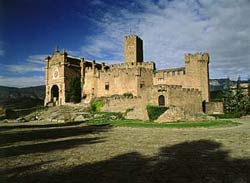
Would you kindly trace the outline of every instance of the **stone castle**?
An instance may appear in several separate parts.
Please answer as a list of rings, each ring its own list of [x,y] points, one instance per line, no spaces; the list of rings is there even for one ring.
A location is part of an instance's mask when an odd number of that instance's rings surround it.
[[[143,59],[143,40],[135,35],[130,35],[124,37],[124,63],[110,65],[92,60],[88,60],[84,58],[79,58],[68,55],[65,51],[59,52],[57,48],[51,57],[46,57],[45,76],[46,94],[45,101],[45,105],[52,103],[55,105],[64,105],[67,103],[66,96],[70,86],[70,80],[73,78],[80,78],[81,84],[82,103],[89,103],[93,98],[104,97],[109,97],[113,95],[122,95],[126,93],[133,94],[135,102],[131,100],[118,102],[113,100],[115,111],[120,105],[121,109],[125,107],[129,108],[132,102],[136,108],[144,108],[148,104],[160,106],[175,106],[180,107],[185,111],[194,113],[201,112],[206,112],[206,108],[210,108],[209,97],[209,53],[185,54],[185,67],[157,70],[153,61],[145,62]],[[110,101],[109,105],[112,110],[112,101]]]

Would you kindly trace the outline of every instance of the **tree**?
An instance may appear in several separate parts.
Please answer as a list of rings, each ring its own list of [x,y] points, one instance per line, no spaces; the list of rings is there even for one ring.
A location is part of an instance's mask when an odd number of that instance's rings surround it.
[[[236,111],[238,112],[242,112],[242,111],[244,108],[244,101],[243,99],[244,97],[241,85],[241,80],[239,76],[236,84],[236,92],[234,96],[234,97],[236,104]]]
[[[223,96],[224,106],[225,112],[230,113],[236,113],[242,115],[250,114],[250,97],[249,92],[248,90],[248,94],[244,94],[241,85],[241,80],[239,76],[236,85],[236,91],[234,92],[232,92],[230,79],[227,80],[226,85],[223,91]],[[248,89],[250,89],[250,82],[248,85]]]
[[[79,103],[81,100],[81,85],[80,78],[78,77],[74,78],[73,77],[70,81],[69,86],[69,90],[67,94],[67,97],[68,101],[76,103]]]
[[[228,78],[225,85],[223,92],[223,99],[225,111],[230,112],[234,111],[233,110],[233,94],[231,89],[232,83],[231,85],[231,80]]]

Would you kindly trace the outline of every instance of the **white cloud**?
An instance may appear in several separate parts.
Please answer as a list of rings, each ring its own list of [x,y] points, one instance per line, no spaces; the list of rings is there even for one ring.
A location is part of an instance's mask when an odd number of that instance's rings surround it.
[[[21,64],[17,65],[6,65],[7,70],[11,72],[21,73],[36,72],[42,72],[44,71],[44,67],[43,66],[31,65],[24,64]]]
[[[95,36],[89,37],[88,44],[79,49],[79,54],[85,57],[108,60],[123,60],[123,37],[131,32],[130,29],[144,39],[144,60],[152,60],[156,62],[158,68],[166,68],[183,66],[184,62],[184,53],[209,52],[211,57],[210,72],[211,78],[232,76],[230,77],[236,77],[240,74],[243,78],[250,74],[250,24],[249,20],[250,14],[250,0],[194,0],[174,1],[160,0],[156,2],[149,0],[142,1],[138,0],[125,7],[111,7],[103,12],[102,19],[99,15],[97,20],[90,19],[98,26],[102,33]]]
[[[27,61],[27,62],[31,63],[44,64],[45,63],[45,59],[47,55],[43,54],[39,54],[37,55],[32,55],[28,56]]]
[[[0,82],[2,86],[17,87],[26,87],[33,86],[44,85],[44,77],[42,76],[25,77],[13,77],[1,76],[0,74]]]
[[[22,74],[32,72],[44,72],[44,66],[45,62],[44,60],[46,56],[47,55],[41,54],[39,55],[32,55],[28,56],[28,57],[25,63],[9,65],[5,65],[6,69],[11,72],[20,73]]]

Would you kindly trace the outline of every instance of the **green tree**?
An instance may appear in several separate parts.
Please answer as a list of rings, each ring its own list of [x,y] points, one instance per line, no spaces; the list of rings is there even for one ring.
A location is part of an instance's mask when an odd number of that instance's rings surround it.
[[[233,113],[237,114],[242,115],[250,114],[250,97],[249,93],[245,95],[241,86],[241,80],[239,76],[236,84],[236,88],[235,92],[232,92],[230,79],[227,80],[226,85],[224,89],[223,93],[224,109],[226,113]],[[250,88],[250,82],[248,85],[248,88]]]
[[[78,77],[74,78],[73,77],[70,81],[69,86],[69,90],[67,94],[67,100],[71,102],[78,103],[81,101],[81,85],[80,78]]]
[[[236,91],[235,95],[237,102],[241,102],[241,101],[243,98],[244,97],[243,92],[241,85],[241,80],[239,76],[237,82],[236,87]]]
[[[231,85],[231,80],[228,78],[225,85],[223,92],[223,96],[224,108],[226,112],[232,112],[233,110],[233,94],[231,89],[232,83]]]
[[[248,80],[248,96],[250,100],[250,77]]]

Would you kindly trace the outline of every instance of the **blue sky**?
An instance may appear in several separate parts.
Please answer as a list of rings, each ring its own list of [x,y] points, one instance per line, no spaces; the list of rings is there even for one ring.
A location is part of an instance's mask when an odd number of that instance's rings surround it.
[[[184,53],[209,52],[211,57],[210,68],[210,78],[222,78],[229,77],[235,80],[239,75],[246,80],[250,74],[250,0],[140,0],[115,1],[111,0],[76,0],[72,1],[60,0],[0,0],[0,85],[21,87],[39,85],[44,84],[44,57],[53,53],[54,48],[65,49],[72,55],[109,63],[116,63],[123,62],[123,37],[130,33],[139,35],[144,41],[144,61],[155,61],[158,69],[184,66]]]

